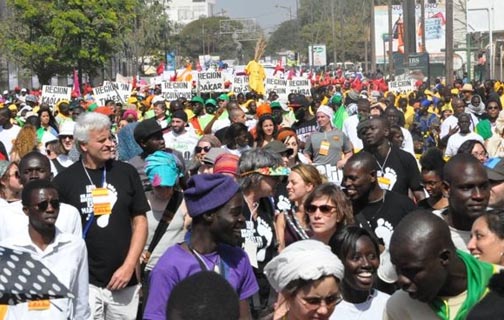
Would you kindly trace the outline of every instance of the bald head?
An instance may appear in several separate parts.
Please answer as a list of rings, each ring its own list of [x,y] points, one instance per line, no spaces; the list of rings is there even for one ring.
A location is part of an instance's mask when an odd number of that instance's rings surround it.
[[[479,172],[487,178],[486,172],[484,168],[477,158],[470,154],[456,154],[455,156],[451,157],[444,167],[443,174],[445,182],[451,183],[455,177],[459,177],[460,173],[461,166],[465,166],[476,167],[480,169]]]
[[[350,157],[347,161],[345,165],[345,167],[358,167],[366,170],[366,172],[377,171],[378,169],[376,161],[376,158],[370,153],[365,151],[361,151],[361,152],[355,154]]]
[[[420,209],[415,210],[404,217],[395,229],[391,239],[390,248],[392,259],[397,255],[403,255],[405,250],[414,253],[420,251],[424,253],[437,253],[441,249],[449,249],[456,250],[451,239],[450,231],[447,223],[442,219],[427,210]]]

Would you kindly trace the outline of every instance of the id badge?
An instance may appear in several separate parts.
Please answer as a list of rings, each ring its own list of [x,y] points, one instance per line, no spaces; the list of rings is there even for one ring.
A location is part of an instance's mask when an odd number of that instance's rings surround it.
[[[389,178],[383,177],[378,177],[378,182],[381,188],[387,190],[391,189],[390,188],[391,182]]]
[[[48,300],[38,300],[36,301],[29,301],[28,304],[28,310],[31,311],[41,311],[50,309],[50,301]]]
[[[105,188],[94,188],[96,189],[92,190],[92,194],[94,214],[96,216],[106,215],[111,214],[111,203],[109,195],[109,190]]]
[[[325,140],[323,140],[320,147],[319,154],[324,155],[324,156],[328,155],[329,151],[330,145],[329,141]]]

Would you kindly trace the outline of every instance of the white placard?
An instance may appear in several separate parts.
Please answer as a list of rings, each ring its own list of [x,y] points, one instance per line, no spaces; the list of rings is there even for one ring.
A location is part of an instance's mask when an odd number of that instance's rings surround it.
[[[415,88],[414,84],[416,80],[402,80],[398,81],[391,81],[388,83],[389,91],[396,92],[404,92],[413,91]]]
[[[58,102],[61,100],[70,100],[72,88],[68,87],[56,86],[43,85],[42,89],[41,102],[42,103],[46,103],[53,106]]]
[[[161,96],[168,101],[172,101],[177,99],[183,97],[187,99],[192,99],[192,83],[187,81],[174,82],[170,82],[166,81],[161,84],[161,88],[162,92]]]
[[[130,93],[128,92],[126,98],[124,95],[124,87],[121,91],[121,86],[129,87],[131,85],[111,82],[106,82],[105,81],[106,85],[99,87],[95,87],[93,90],[93,95],[98,106],[103,106],[107,100],[112,100],[115,102],[125,103]]]
[[[224,89],[224,78],[222,72],[212,71],[206,72],[198,72],[198,92],[217,92],[228,91]]]
[[[120,95],[123,101],[118,100],[120,101],[113,100],[117,102],[125,103],[130,96],[133,88],[132,89],[132,84],[120,82],[114,82],[104,81],[103,85],[112,85],[116,88]]]
[[[288,93],[292,93],[301,94],[307,96],[311,96],[311,81],[307,79],[301,78],[295,78],[297,79],[288,80],[287,83],[287,91]]]
[[[234,76],[233,78],[232,89],[235,94],[248,92],[249,91],[248,87],[249,81],[249,77],[247,76]]]
[[[288,93],[287,88],[288,80],[284,79],[269,78],[268,76],[265,81],[266,96],[268,96],[270,92],[275,91],[279,97],[279,100],[284,101],[288,100],[287,99]]]

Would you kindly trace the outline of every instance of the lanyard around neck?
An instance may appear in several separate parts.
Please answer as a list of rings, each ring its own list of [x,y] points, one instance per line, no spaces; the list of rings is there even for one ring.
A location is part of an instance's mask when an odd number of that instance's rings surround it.
[[[82,166],[85,173],[91,185],[97,187],[92,180],[85,166],[83,161],[81,161]],[[103,170],[102,180],[101,187],[106,187],[106,167],[104,167]]]

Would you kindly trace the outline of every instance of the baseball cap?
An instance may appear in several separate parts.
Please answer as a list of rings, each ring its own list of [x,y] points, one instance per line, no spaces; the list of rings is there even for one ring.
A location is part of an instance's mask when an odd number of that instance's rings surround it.
[[[228,101],[230,100],[229,96],[226,94],[224,93],[220,95],[219,96],[217,99],[217,100]]]
[[[192,103],[196,103],[194,102],[200,103],[204,105],[205,103],[202,97],[198,96],[196,96],[192,98],[190,102]]]
[[[153,135],[164,130],[153,117],[152,119],[147,119],[142,121],[138,123],[134,130],[134,138],[137,143],[140,144],[140,142],[144,141]]]
[[[60,129],[58,136],[73,136],[74,133],[75,123],[74,121],[66,121],[61,124]]]
[[[206,100],[205,105],[210,104],[214,106],[218,105],[217,104],[216,100],[211,98]]]
[[[487,172],[488,178],[489,180],[496,181],[504,181],[504,158],[498,157],[494,157],[496,158],[491,158],[486,161],[484,165]]]
[[[273,109],[276,108],[280,108],[284,111],[289,111],[289,108],[284,104],[278,101],[274,101],[270,103],[270,107]]]
[[[288,147],[283,143],[282,142],[277,140],[273,140],[265,146],[264,145],[263,149],[269,151],[273,153],[280,154],[286,152],[287,154],[287,156],[291,156],[293,154],[294,150],[290,148],[286,148]]]

